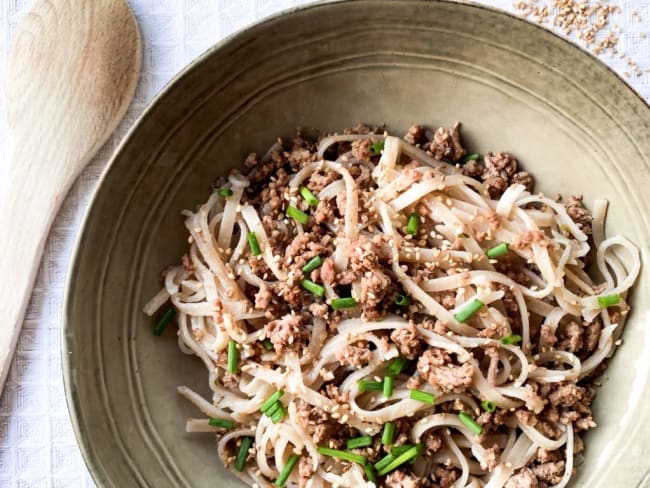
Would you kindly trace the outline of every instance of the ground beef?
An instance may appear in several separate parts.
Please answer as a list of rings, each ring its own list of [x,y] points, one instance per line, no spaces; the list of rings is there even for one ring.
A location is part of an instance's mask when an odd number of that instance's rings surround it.
[[[433,140],[430,143],[429,150],[437,160],[450,160],[455,163],[465,155],[465,150],[461,143],[459,130],[460,124],[456,123],[451,130],[440,127],[434,134]]]
[[[391,341],[396,344],[401,354],[409,359],[414,359],[421,353],[422,344],[418,336],[417,329],[411,323],[411,327],[397,329],[392,332],[390,336]]]
[[[583,346],[583,336],[584,328],[579,324],[574,321],[571,321],[560,328],[560,337],[563,339],[556,347],[561,350],[566,350],[575,353],[581,350]]]
[[[361,294],[360,299],[363,316],[369,320],[376,320],[385,314],[387,297],[393,294],[395,289],[392,278],[378,268],[373,272],[365,272],[361,279]]]
[[[360,139],[352,142],[352,156],[357,159],[361,161],[369,161],[371,156],[371,140],[367,139]]]
[[[239,381],[240,379],[238,375],[226,372],[223,376],[221,381],[224,387],[233,390],[239,390]]]
[[[330,285],[334,284],[336,277],[336,272],[333,258],[328,258],[324,260],[322,265],[320,269],[320,275],[323,282]]]
[[[495,444],[490,448],[485,449],[485,455],[486,465],[489,472],[493,471],[495,467],[499,464],[501,450],[497,444]]]
[[[471,160],[466,162],[463,166],[462,171],[464,175],[474,178],[479,179],[484,171],[484,167],[476,160]]]
[[[287,350],[292,350],[301,351],[306,345],[309,338],[309,333],[302,327],[302,316],[291,314],[286,314],[280,319],[271,321],[265,326],[266,336],[270,339],[274,346],[276,353],[280,354]]]
[[[323,317],[327,315],[328,309],[327,304],[315,302],[310,305],[309,306],[309,312],[316,317]]]
[[[510,477],[506,483],[504,488],[538,488],[539,486],[538,479],[529,468],[524,468],[518,473]]]
[[[449,488],[453,487],[459,476],[459,474],[457,470],[453,468],[449,468],[441,465],[437,465],[434,471],[435,478],[437,482],[437,486],[440,488]]]
[[[262,310],[266,309],[269,305],[273,296],[272,291],[266,284],[262,284],[258,291],[255,295],[255,309]]]
[[[300,477],[299,482],[299,488],[306,488],[308,482],[311,478],[314,472],[311,458],[307,456],[303,456],[300,460],[298,467],[298,472]]]
[[[410,144],[415,145],[422,144],[426,142],[426,131],[424,127],[420,125],[412,125],[404,136],[403,139]]]
[[[565,205],[569,217],[581,228],[581,230],[587,234],[591,234],[591,229],[592,217],[590,212],[583,205],[583,195],[571,195]]]
[[[586,398],[586,388],[570,383],[565,384],[558,384],[547,397],[551,405],[570,407],[582,401]]]
[[[534,188],[534,179],[529,173],[524,171],[521,171],[514,174],[511,181],[511,184],[520,184],[524,186],[528,192],[532,192]]]
[[[337,421],[331,418],[329,414],[320,408],[311,405],[299,398],[296,402],[296,408],[298,420],[303,429],[312,437],[313,441],[317,444],[325,443],[331,439],[335,438],[337,433],[341,428]]]
[[[372,352],[368,347],[368,343],[365,341],[359,341],[356,343],[345,346],[338,354],[338,359],[341,365],[347,365],[359,368],[369,365],[373,355]]]
[[[552,485],[558,484],[564,474],[565,464],[565,460],[554,462],[549,462],[539,465],[535,465],[530,468],[532,472],[538,479],[538,480],[546,482]]]
[[[389,474],[386,478],[384,483],[386,488],[417,488],[422,486],[422,485],[419,479],[413,475],[407,474],[401,470],[396,470]]]
[[[471,363],[457,364],[445,350],[434,347],[425,351],[418,361],[417,370],[422,377],[426,378],[429,383],[445,392],[460,392],[469,386],[472,382],[472,377],[474,372],[474,368]]]
[[[517,250],[522,250],[534,244],[539,245],[543,247],[547,247],[550,245],[550,241],[543,231],[536,231],[530,230],[515,236],[510,245],[511,248]]]

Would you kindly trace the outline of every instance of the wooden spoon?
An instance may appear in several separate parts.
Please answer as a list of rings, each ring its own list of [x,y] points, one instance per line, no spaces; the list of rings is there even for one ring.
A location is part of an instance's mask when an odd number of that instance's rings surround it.
[[[125,0],[40,0],[21,22],[16,33],[8,63],[7,104],[9,127],[9,166],[0,196],[0,277],[2,284],[0,291],[0,392],[6,378],[42,255],[48,232],[60,206],[72,183],[114,130],[126,111],[134,95],[141,67],[141,42],[136,20]]]

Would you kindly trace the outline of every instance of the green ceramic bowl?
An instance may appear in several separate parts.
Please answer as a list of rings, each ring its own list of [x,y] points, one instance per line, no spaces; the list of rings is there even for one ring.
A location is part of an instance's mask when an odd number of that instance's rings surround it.
[[[603,195],[612,201],[607,231],[624,234],[640,246],[645,263],[650,239],[650,170],[650,110],[620,78],[595,58],[540,27],[484,6],[443,1],[405,0],[360,0],[314,4],[267,19],[220,43],[183,71],[152,103],[123,142],[104,175],[85,218],[70,271],[64,315],[63,359],[67,398],[79,443],[96,482],[104,487],[235,487],[241,485],[219,465],[213,436],[184,433],[185,419],[198,413],[175,393],[176,385],[185,384],[207,393],[207,375],[200,362],[179,352],[173,332],[155,338],[150,320],[141,313],[142,304],[157,291],[160,270],[177,261],[187,243],[179,211],[206,200],[212,180],[240,163],[249,151],[265,151],[278,135],[291,135],[298,125],[336,131],[360,122],[386,124],[399,133],[415,121],[434,127],[462,120],[467,146],[481,150],[498,149],[514,152],[549,194],[583,192],[588,202]],[[594,407],[599,427],[587,436],[586,455],[572,486],[595,488],[643,486],[650,460],[650,413],[649,409],[650,331],[646,324],[649,267],[644,267],[633,298],[634,310],[627,325],[624,343],[612,361]]]

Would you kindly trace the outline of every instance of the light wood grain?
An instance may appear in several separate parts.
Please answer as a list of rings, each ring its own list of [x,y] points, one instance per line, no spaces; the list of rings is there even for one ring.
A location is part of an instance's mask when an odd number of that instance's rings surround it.
[[[41,0],[21,22],[16,33],[9,60],[7,84],[7,106],[9,126],[9,166],[0,200],[0,225],[2,240],[0,256],[0,275],[3,281],[0,293],[0,312],[3,318],[0,328],[0,392],[6,378],[50,226],[69,188],[82,169],[109,137],[123,116],[133,97],[141,66],[141,43],[136,21],[125,0]]]

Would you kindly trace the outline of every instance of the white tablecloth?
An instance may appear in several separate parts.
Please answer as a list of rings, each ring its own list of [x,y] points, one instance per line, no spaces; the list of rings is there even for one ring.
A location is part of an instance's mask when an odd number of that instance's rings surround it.
[[[143,73],[134,102],[121,126],[73,186],[54,224],[49,239],[9,377],[0,401],[0,488],[72,488],[94,486],[79,452],[69,419],[64,396],[60,360],[60,314],[65,276],[75,235],[84,209],[106,162],[127,129],[146,105],[167,81],[195,57],[215,42],[257,19],[306,1],[302,0],[129,0],[139,21],[145,45]],[[646,39],[643,33],[650,30],[650,0],[621,0],[622,13],[612,19],[621,29],[619,48],[642,67],[650,67],[650,34]],[[33,0],[0,0],[0,96],[11,37],[22,14],[33,4]],[[628,80],[646,99],[650,99],[650,72]],[[605,54],[603,59],[622,74],[629,70],[625,60]],[[0,117],[0,155],[6,155],[6,120],[4,112]],[[514,10],[509,0],[488,0],[489,4],[508,10]],[[6,157],[0,157],[0,178],[6,163]]]

